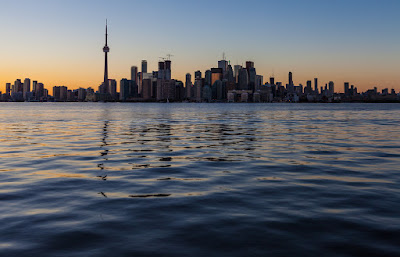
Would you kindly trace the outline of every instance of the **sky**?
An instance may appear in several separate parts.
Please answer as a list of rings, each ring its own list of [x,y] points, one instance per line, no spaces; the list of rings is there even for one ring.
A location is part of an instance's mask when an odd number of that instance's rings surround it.
[[[0,0],[0,91],[5,91],[6,82],[14,83],[17,78],[22,80],[29,78],[43,83],[51,94],[53,86],[66,86],[70,89],[93,87],[97,89],[104,77],[104,47],[105,20],[108,19],[109,39],[109,77],[118,80],[130,77],[130,66],[140,66],[143,59],[148,61],[149,70],[156,70],[158,59],[172,53],[172,77],[184,81],[185,74],[199,70],[204,71],[216,66],[224,52],[231,65],[244,63],[248,60],[254,61],[257,73],[264,76],[264,83],[273,75],[276,81],[288,82],[288,72],[292,70],[294,83],[305,85],[307,80],[319,79],[320,86],[331,81],[335,81],[335,91],[343,93],[343,82],[349,82],[363,91],[374,87],[400,90],[400,14],[400,1],[396,0],[279,0],[229,0],[203,0],[199,1],[185,0],[116,0],[112,1],[96,0]]]

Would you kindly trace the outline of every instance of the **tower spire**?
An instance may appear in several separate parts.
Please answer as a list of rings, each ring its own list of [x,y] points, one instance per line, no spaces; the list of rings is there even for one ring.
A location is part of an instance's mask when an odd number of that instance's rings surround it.
[[[107,41],[108,37],[107,26],[108,28],[107,24],[108,26],[107,22],[107,18],[106,20],[106,32],[105,37],[106,41],[105,39],[106,44],[105,44],[107,47]]]
[[[108,53],[110,50],[110,48],[108,46],[108,33],[107,28],[108,26],[107,22],[107,18],[106,21],[106,26],[105,41],[105,45],[103,49],[103,51],[105,54],[105,61],[104,78],[103,87],[101,91],[101,93],[106,93],[109,91],[109,87],[108,70]]]

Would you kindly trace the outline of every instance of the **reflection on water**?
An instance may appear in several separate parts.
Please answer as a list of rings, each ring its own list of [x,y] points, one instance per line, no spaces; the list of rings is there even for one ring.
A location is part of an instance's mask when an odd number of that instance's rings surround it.
[[[399,255],[400,223],[398,217],[400,206],[399,170],[400,158],[400,106],[394,104],[206,104],[15,103],[0,103],[0,252],[6,256],[129,256],[133,255],[192,256],[264,256],[268,255],[293,256]]]

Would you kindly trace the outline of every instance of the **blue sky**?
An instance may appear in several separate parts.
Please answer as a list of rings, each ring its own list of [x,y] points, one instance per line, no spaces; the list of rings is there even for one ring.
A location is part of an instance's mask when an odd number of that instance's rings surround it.
[[[17,78],[30,77],[44,82],[46,86],[65,85],[72,88],[92,86],[96,88],[102,79],[103,65],[104,25],[105,19],[109,19],[110,48],[110,76],[118,80],[129,75],[129,66],[140,65],[140,60],[148,59],[150,69],[156,69],[158,58],[169,53],[173,54],[173,76],[182,80],[185,74],[214,67],[224,51],[233,64],[254,60],[258,72],[266,78],[274,74],[278,81],[286,82],[288,70],[294,71],[294,82],[305,84],[306,80],[319,77],[323,84],[333,79],[340,88],[344,80],[364,89],[374,86],[400,89],[400,76],[397,71],[400,66],[399,1],[388,0],[384,1],[301,0],[265,1],[183,1],[179,0],[163,1],[100,1],[88,0],[84,1],[32,0],[15,1],[1,0],[0,21],[2,47],[0,49],[0,91],[6,82],[12,82]]]

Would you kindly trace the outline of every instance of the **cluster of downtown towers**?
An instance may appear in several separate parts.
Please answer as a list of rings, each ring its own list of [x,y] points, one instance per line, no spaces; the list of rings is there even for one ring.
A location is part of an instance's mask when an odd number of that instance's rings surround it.
[[[6,94],[0,94],[2,101],[136,101],[182,101],[205,102],[263,102],[284,101],[288,102],[311,101],[330,101],[358,98],[362,99],[365,95],[359,94],[356,87],[344,82],[344,94],[335,94],[334,82],[330,81],[325,87],[318,87],[318,79],[314,78],[314,86],[311,80],[307,81],[306,85],[294,85],[291,71],[288,75],[288,82],[284,87],[282,82],[276,82],[273,76],[267,83],[263,83],[263,76],[257,74],[253,61],[247,61],[245,66],[239,65],[231,66],[230,62],[225,59],[218,61],[218,67],[206,70],[203,77],[202,71],[195,71],[193,81],[190,73],[186,74],[186,83],[172,79],[172,63],[169,56],[158,63],[158,70],[149,73],[147,69],[147,61],[143,59],[140,73],[135,65],[131,67],[131,79],[121,79],[119,94],[117,90],[117,81],[108,78],[108,54],[110,50],[108,43],[107,25],[106,24],[105,44],[103,51],[105,56],[104,80],[96,92],[93,88],[70,90],[64,86],[53,86],[53,95],[50,96],[42,83],[33,82],[32,91],[30,78],[25,79],[23,83],[18,78],[13,85],[6,83]],[[383,96],[392,96],[396,101],[399,97],[393,90],[389,93],[386,89],[381,92]],[[375,88],[366,92],[368,96],[381,95]]]

